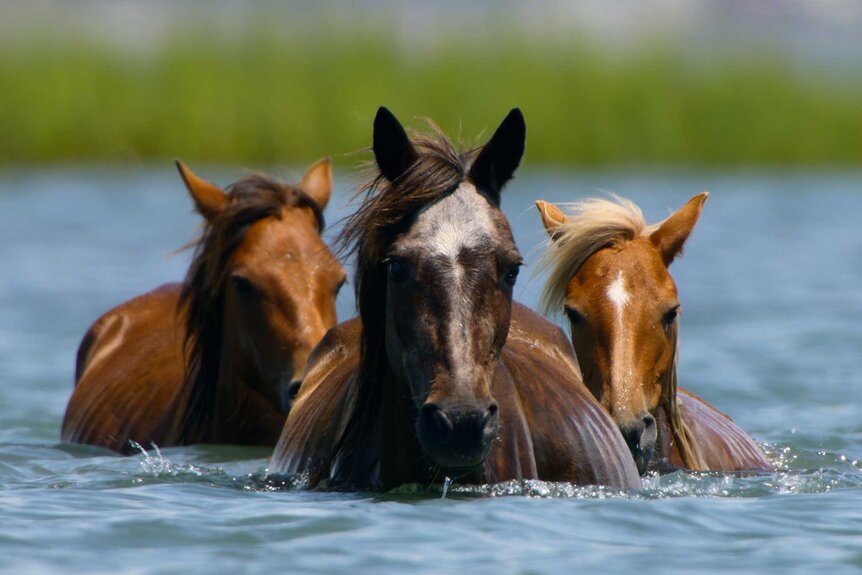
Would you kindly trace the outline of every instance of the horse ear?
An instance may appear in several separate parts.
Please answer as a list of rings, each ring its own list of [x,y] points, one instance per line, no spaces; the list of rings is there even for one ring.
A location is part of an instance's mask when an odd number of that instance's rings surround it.
[[[313,164],[307,171],[301,180],[300,187],[304,193],[308,195],[318,206],[323,211],[330,200],[332,188],[332,176],[331,159],[327,157]]]
[[[700,215],[703,206],[709,196],[708,192],[702,192],[692,198],[681,208],[660,224],[659,228],[650,235],[650,240],[660,252],[664,261],[665,265],[669,266],[676,256],[682,252],[684,244],[694,227]]]
[[[400,123],[388,109],[381,106],[378,110],[374,121],[373,138],[373,149],[376,161],[382,175],[391,182],[397,179],[411,166],[418,156],[404,129]]]
[[[555,241],[559,238],[561,231],[560,226],[568,221],[567,216],[555,205],[538,199],[535,204],[539,212],[545,228],[551,240]]]
[[[490,140],[481,150],[470,168],[469,178],[479,189],[491,193],[493,199],[499,204],[499,196],[503,187],[512,177],[519,165],[525,149],[526,127],[523,115],[519,108],[515,108],[507,115]]]
[[[180,160],[176,160],[176,166],[195,204],[197,211],[206,219],[211,219],[219,213],[223,208],[227,201],[227,196],[223,190],[214,184],[200,178],[196,175]]]

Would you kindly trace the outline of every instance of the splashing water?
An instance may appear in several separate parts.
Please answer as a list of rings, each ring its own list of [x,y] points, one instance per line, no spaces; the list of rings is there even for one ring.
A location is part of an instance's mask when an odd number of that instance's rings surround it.
[[[448,476],[444,477],[444,481],[441,499],[446,499],[447,494],[450,486],[452,482],[452,479]]]

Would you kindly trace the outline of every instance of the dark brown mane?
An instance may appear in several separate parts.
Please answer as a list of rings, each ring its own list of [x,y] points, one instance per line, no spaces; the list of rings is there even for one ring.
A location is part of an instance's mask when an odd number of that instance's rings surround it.
[[[322,211],[315,201],[298,188],[260,174],[255,174],[243,178],[226,189],[227,201],[222,210],[206,222],[200,239],[196,242],[194,255],[181,292],[178,309],[185,321],[186,331],[184,349],[186,356],[186,372],[180,401],[186,396],[185,409],[179,409],[178,441],[182,444],[201,443],[208,432],[215,407],[222,339],[222,313],[224,286],[228,278],[228,263],[233,254],[242,243],[250,226],[267,217],[280,218],[284,207],[309,207],[315,215],[319,233],[325,227]]]
[[[336,240],[340,253],[356,255],[354,282],[358,309],[362,322],[361,356],[356,381],[355,403],[343,436],[336,443],[328,463],[315,472],[326,474],[331,463],[338,460],[339,452],[347,456],[358,451],[369,438],[384,402],[383,380],[386,362],[384,342],[386,289],[386,269],[383,263],[388,250],[399,234],[409,228],[420,210],[456,190],[466,177],[473,151],[463,152],[456,150],[451,141],[432,123],[433,135],[412,138],[412,143],[417,153],[416,161],[398,178],[391,183],[375,169],[369,180],[355,196],[364,200],[358,210],[346,220],[344,228]],[[311,484],[324,478],[319,476]]]

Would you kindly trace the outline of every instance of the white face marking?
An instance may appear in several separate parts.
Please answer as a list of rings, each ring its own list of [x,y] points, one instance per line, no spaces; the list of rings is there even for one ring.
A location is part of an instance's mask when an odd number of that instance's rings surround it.
[[[609,287],[607,291],[607,295],[616,308],[618,319],[621,323],[623,311],[630,299],[630,295],[626,290],[624,274],[622,270],[620,270],[612,284]]]
[[[622,417],[628,416],[630,401],[628,396],[632,378],[634,374],[632,367],[635,355],[632,340],[626,332],[624,318],[624,313],[631,298],[630,294],[627,290],[623,271],[619,270],[616,277],[607,290],[606,294],[616,310],[616,319],[617,323],[612,347],[611,370],[611,393],[614,398],[613,405],[624,406],[618,413],[615,409],[615,416]]]
[[[440,281],[445,283],[450,300],[447,307],[452,311],[447,328],[450,348],[456,357],[451,358],[454,372],[460,366],[471,366],[477,358],[472,358],[473,348],[468,342],[470,330],[466,327],[472,325],[469,286],[465,285],[467,273],[458,257],[466,249],[475,249],[486,245],[498,234],[492,216],[492,207],[486,199],[479,194],[473,184],[465,182],[454,192],[421,213],[407,238],[401,245],[406,248],[415,248],[425,254],[448,260],[448,264],[441,268]]]

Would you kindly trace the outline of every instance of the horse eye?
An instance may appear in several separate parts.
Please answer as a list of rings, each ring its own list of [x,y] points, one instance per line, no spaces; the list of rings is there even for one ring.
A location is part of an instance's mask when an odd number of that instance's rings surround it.
[[[669,326],[675,322],[679,314],[680,305],[676,305],[667,311],[663,317],[663,321],[666,326]]]
[[[346,278],[340,281],[337,285],[334,291],[335,295],[337,296],[340,292],[343,287],[347,282]]]
[[[510,286],[514,286],[518,277],[520,269],[521,263],[519,262],[509,268],[504,277],[504,281]]]
[[[387,269],[390,280],[395,283],[403,283],[407,278],[408,274],[406,265],[402,260],[391,258],[387,262]]]
[[[253,293],[256,289],[253,283],[247,278],[243,276],[239,275],[234,275],[230,277],[235,290],[241,295],[247,296]]]
[[[571,307],[566,306],[564,310],[570,324],[575,325],[582,323],[583,319],[582,315],[575,309]]]

